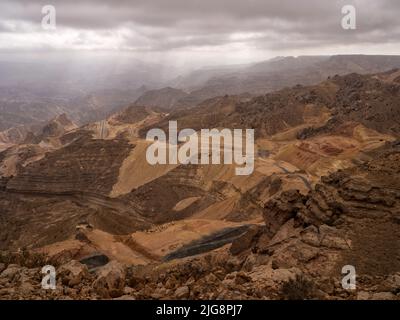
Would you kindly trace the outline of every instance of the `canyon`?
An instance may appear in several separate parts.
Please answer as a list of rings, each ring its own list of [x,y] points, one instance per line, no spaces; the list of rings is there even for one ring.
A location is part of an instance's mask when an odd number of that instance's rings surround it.
[[[101,119],[77,125],[66,115],[59,115],[34,130],[21,132],[23,138],[3,140],[3,148],[0,152],[0,298],[59,299],[294,299],[299,297],[307,299],[400,299],[400,188],[399,183],[400,137],[400,70],[392,69],[384,72],[331,75],[315,84],[299,84],[262,94],[225,94],[207,98],[196,104],[176,107],[155,106],[149,101],[154,92],[141,100],[145,105],[132,104]],[[189,127],[197,134],[204,128],[254,130],[254,171],[248,175],[237,175],[235,164],[191,163],[170,162],[153,165],[146,160],[146,152],[151,144],[145,137],[155,127],[170,135]],[[55,265],[57,272],[57,289],[50,291],[40,288],[40,266],[44,263]],[[343,265],[354,265],[357,273],[357,290],[347,290],[341,287]],[[177,127],[171,128],[170,121],[176,121]],[[219,146],[222,155],[225,144]],[[5,132],[0,137],[10,137]]]

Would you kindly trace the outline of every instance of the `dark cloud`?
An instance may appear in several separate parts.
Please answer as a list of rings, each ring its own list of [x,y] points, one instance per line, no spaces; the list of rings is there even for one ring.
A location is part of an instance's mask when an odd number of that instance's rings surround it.
[[[228,44],[243,43],[251,47],[275,50],[290,48],[303,48],[341,45],[358,43],[362,45],[370,43],[377,44],[391,42],[396,44],[400,42],[398,15],[400,11],[400,0],[332,0],[328,1],[314,0],[197,0],[113,0],[82,0],[76,1],[54,0],[1,0],[0,9],[0,34],[13,32],[5,22],[28,23],[39,28],[42,16],[41,7],[50,3],[56,7],[58,31],[64,28],[80,31],[90,31],[106,33],[123,28],[132,32],[121,35],[121,46],[132,49],[161,51],[183,48],[222,46]],[[341,29],[341,7],[347,4],[353,4],[357,10],[357,30],[351,31]],[[73,40],[71,44],[82,44],[90,40],[80,33],[79,38]],[[30,33],[25,27],[24,32]]]

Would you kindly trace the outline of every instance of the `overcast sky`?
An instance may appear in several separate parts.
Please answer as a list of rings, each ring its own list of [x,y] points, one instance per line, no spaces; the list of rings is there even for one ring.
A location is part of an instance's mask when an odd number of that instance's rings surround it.
[[[281,55],[327,54],[348,53],[400,54],[400,0],[192,0],[68,0],[0,0],[0,52],[65,51],[106,51],[160,62],[166,60],[177,63],[190,63],[217,64],[240,63],[262,60]],[[354,5],[357,11],[357,30],[344,30],[341,26],[341,7],[347,4]],[[41,28],[42,6],[50,4],[56,8],[57,26],[56,31],[46,31]]]

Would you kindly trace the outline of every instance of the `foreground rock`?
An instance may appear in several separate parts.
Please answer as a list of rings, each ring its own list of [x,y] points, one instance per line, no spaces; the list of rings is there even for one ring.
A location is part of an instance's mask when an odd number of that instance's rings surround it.
[[[62,283],[70,287],[73,287],[79,284],[86,278],[88,278],[89,274],[87,266],[78,262],[78,261],[73,260],[69,262],[68,263],[61,266],[58,271],[59,275],[62,279]]]
[[[72,261],[62,266],[58,271],[62,281],[54,292],[40,289],[40,269],[22,267],[15,264],[1,266],[3,270],[0,275],[0,298],[5,299],[25,298],[56,299],[66,298],[79,299],[186,299],[349,299],[372,300],[400,300],[400,294],[400,187],[400,150],[395,146],[377,155],[372,154],[373,160],[351,168],[333,173],[324,178],[306,196],[294,191],[277,194],[264,206],[265,226],[251,228],[234,242],[231,247],[227,245],[212,251],[194,256],[141,266],[124,266],[114,260],[98,269],[92,279],[85,266],[76,261]],[[353,264],[357,273],[356,290],[346,290],[342,285],[342,266]]]
[[[103,298],[116,298],[124,294],[125,280],[126,274],[125,267],[117,261],[112,261],[97,271],[97,278],[93,284],[93,288],[97,294],[99,294]]]

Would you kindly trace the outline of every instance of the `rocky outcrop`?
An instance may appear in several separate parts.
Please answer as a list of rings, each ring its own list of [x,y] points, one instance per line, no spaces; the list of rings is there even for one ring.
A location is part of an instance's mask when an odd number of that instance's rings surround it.
[[[303,196],[295,191],[285,192],[271,200],[265,206],[264,218],[267,228],[272,234],[272,241],[255,244],[258,249],[269,254],[274,268],[297,266],[301,265],[322,275],[338,274],[340,265],[355,264],[358,272],[362,274],[377,276],[397,272],[400,268],[400,230],[398,222],[400,209],[399,178],[400,170],[398,165],[400,154],[399,150],[389,150],[366,164],[334,173],[323,178],[307,196]],[[327,268],[323,270],[319,267],[323,261],[329,261]]]
[[[296,217],[299,212],[305,208],[305,204],[308,198],[307,196],[303,196],[299,191],[295,190],[289,190],[282,193],[277,197],[274,198],[267,202],[264,208],[264,214],[263,214],[267,232],[273,235],[289,220]]]

